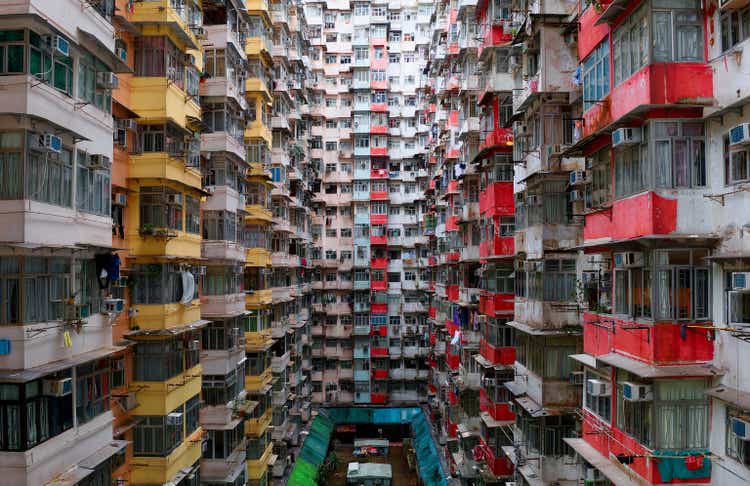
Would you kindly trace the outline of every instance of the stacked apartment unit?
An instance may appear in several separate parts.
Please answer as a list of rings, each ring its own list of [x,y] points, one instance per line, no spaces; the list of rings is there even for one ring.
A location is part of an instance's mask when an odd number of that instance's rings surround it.
[[[312,46],[311,159],[321,170],[321,178],[314,188],[311,260],[313,265],[312,368],[313,402],[318,403],[382,404],[425,400],[428,388],[426,359],[429,347],[426,325],[426,239],[420,219],[426,212],[423,204],[427,173],[424,146],[428,127],[418,109],[418,88],[423,85],[431,4],[427,2],[309,2],[304,3]]]
[[[5,114],[2,119],[2,218],[0,370],[0,471],[12,484],[265,485],[287,473],[299,432],[309,419],[310,375],[302,370],[308,354],[309,274],[305,269],[310,237],[310,185],[317,175],[307,156],[307,43],[302,10],[288,3],[165,0],[144,2],[68,0],[1,4],[0,83]]]
[[[492,1],[437,3],[428,82],[422,108],[434,114],[430,151],[437,165],[430,184],[437,220],[431,263],[436,292],[430,310],[434,357],[435,410],[452,473],[465,483],[584,484],[588,486],[682,483],[745,484],[749,481],[750,407],[742,356],[746,350],[749,292],[746,243],[749,127],[743,49],[750,37],[747,2],[600,1]],[[472,226],[480,226],[479,272],[474,273]],[[478,317],[474,317],[471,288],[479,275]],[[473,404],[474,370],[480,372],[478,412]],[[474,179],[479,178],[479,212],[474,212]],[[471,31],[479,45],[461,41]]]

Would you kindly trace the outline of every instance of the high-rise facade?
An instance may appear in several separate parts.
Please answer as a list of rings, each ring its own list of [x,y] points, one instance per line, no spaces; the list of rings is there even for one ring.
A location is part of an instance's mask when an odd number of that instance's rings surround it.
[[[746,47],[750,38],[750,9],[746,1],[422,0],[319,1],[223,0],[0,0],[0,479],[0,483],[26,485],[264,485],[285,483],[312,416],[322,407],[420,405],[429,413],[447,471],[462,484],[570,485],[745,484],[750,480],[750,387],[744,375],[750,318],[750,253],[746,241],[750,164]]]

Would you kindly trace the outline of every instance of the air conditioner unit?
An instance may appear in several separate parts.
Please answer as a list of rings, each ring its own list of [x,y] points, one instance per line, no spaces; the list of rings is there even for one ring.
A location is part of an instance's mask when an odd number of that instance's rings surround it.
[[[584,200],[585,193],[581,190],[574,190],[570,192],[569,197],[571,202],[582,201]]]
[[[54,37],[53,42],[53,46],[56,52],[64,56],[68,57],[70,54],[70,43],[63,37],[58,35]]]
[[[569,374],[569,380],[570,384],[575,385],[582,385],[584,381],[584,372],[580,371],[574,371]]]
[[[745,441],[750,441],[750,422],[748,419],[736,417],[731,417],[730,419],[731,429],[732,433],[738,438]]]
[[[117,89],[119,85],[119,80],[116,74],[112,72],[97,72],[96,77],[96,84],[97,88],[105,90],[110,90]]]
[[[732,290],[739,291],[750,290],[750,272],[732,272]]]
[[[729,134],[729,138],[730,146],[734,146],[745,145],[750,144],[750,123],[744,123],[730,129]]]
[[[44,379],[42,382],[42,391],[44,396],[59,397],[66,396],[72,393],[72,378],[64,378],[62,379]]]
[[[124,62],[127,60],[127,52],[126,48],[122,47],[117,47],[115,51],[116,51],[116,55]]]
[[[39,134],[31,137],[30,143],[33,150],[60,153],[62,149],[62,142],[61,138],[55,135],[47,133],[48,134]]]
[[[640,127],[633,127],[631,128],[622,128],[615,130],[612,134],[612,147],[633,145],[640,143],[642,138],[642,131]]]
[[[174,426],[178,425],[182,425],[182,421],[183,413],[181,412],[172,412],[174,413],[169,413],[166,417],[166,421],[167,425],[171,425]]]
[[[88,165],[89,168],[95,170],[107,170],[111,169],[111,162],[110,158],[104,155],[100,154],[94,154],[89,156]]]
[[[167,197],[167,204],[172,205],[182,205],[183,200],[182,199],[182,194],[177,193],[179,194],[168,194]]]
[[[622,252],[614,254],[614,263],[615,267],[625,268],[636,267],[642,267],[644,263],[644,258],[643,253],[639,252]]]
[[[611,396],[611,384],[605,381],[597,379],[587,379],[587,391],[590,395],[595,396]]]
[[[123,207],[127,205],[127,194],[117,193],[113,195],[113,205],[117,206],[121,206]]]
[[[570,172],[569,177],[569,185],[576,185],[583,184],[588,182],[587,173],[585,170],[576,170]]]
[[[103,302],[104,312],[111,314],[121,314],[124,310],[124,299],[104,299]]]
[[[649,385],[631,382],[621,382],[622,388],[623,398],[628,401],[634,402],[647,401],[652,401],[653,399],[652,387]]]

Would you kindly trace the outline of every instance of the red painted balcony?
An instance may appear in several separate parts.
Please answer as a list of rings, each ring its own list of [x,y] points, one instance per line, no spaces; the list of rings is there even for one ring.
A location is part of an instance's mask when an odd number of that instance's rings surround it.
[[[456,148],[451,148],[446,151],[445,158],[448,159],[458,159],[460,155],[460,150]]]
[[[493,452],[492,456],[485,459],[489,468],[496,477],[512,476],[514,472],[514,466],[511,460],[500,451],[497,455]]]
[[[376,268],[378,269],[387,268],[388,263],[388,259],[385,257],[381,258],[372,258],[371,261],[371,268]]]
[[[387,245],[387,236],[371,236],[370,239],[370,244],[373,245]]]
[[[478,55],[481,56],[481,51],[489,47],[506,44],[512,40],[512,35],[507,23],[501,20],[500,21],[496,21],[490,24],[485,24],[485,26],[482,30],[482,40],[478,51]]]
[[[390,176],[387,169],[372,169],[370,172],[370,178],[373,179],[386,179]]]
[[[370,150],[370,156],[386,156],[388,155],[388,151],[387,147],[371,147]]]
[[[709,105],[713,103],[713,79],[712,66],[704,63],[683,63],[656,63],[647,65],[614,88],[611,92],[601,103],[597,103],[584,113],[583,132],[584,137],[594,134],[635,111],[643,111],[674,104],[676,109],[688,105]],[[674,109],[655,110],[652,116],[675,116]],[[687,108],[684,117],[700,117],[703,110]]]
[[[450,319],[446,319],[445,321],[445,325],[447,334],[452,338],[455,333],[456,332],[460,330],[460,329],[459,325],[455,323]]]
[[[434,319],[436,316],[436,310],[437,310],[434,306],[430,306],[432,307],[429,307],[428,312],[429,317]]]
[[[371,191],[370,194],[370,199],[373,200],[387,200],[388,198],[388,193],[384,191]]]
[[[514,422],[516,419],[516,414],[511,410],[509,402],[500,402],[494,403],[484,388],[480,389],[480,390],[480,410],[488,412],[489,414],[494,420],[502,422]]]
[[[458,223],[461,217],[457,216],[451,216],[447,218],[445,226],[445,230],[448,231],[458,231],[459,227]]]
[[[384,369],[373,369],[371,374],[373,378],[378,379],[387,379],[388,377],[388,370]]]
[[[503,257],[512,257],[515,253],[515,240],[513,236],[497,236],[488,241],[481,241],[479,250],[480,258]]]
[[[437,390],[436,386],[430,383],[429,385],[428,383],[428,389],[429,393],[434,394],[438,393],[437,392]]]
[[[386,80],[379,80],[375,81],[370,81],[370,89],[375,90],[386,90],[388,86],[388,81]]]
[[[370,307],[371,314],[386,315],[387,315],[387,303],[379,303],[371,302]]]
[[[386,103],[371,103],[370,107],[370,111],[375,112],[388,112],[388,107]],[[386,150],[386,155],[387,153],[387,148]]]
[[[712,338],[712,331],[708,329],[691,327],[683,330],[681,323],[671,322],[650,322],[618,319],[612,315],[585,313],[583,331],[585,353],[595,356],[599,356],[611,353],[618,353],[640,361],[655,365],[667,365],[710,362],[714,356],[714,344]],[[702,322],[693,324],[710,327],[711,323]]]
[[[435,333],[431,332],[430,334],[429,332],[429,342],[431,346],[433,346],[435,345],[437,341],[437,337]]]
[[[377,335],[382,337],[386,337],[388,333],[387,326],[382,325],[384,326],[377,326],[373,327],[372,331],[373,335]]]
[[[499,127],[488,133],[481,142],[479,148],[480,151],[490,150],[498,147],[512,148],[513,144],[513,133],[511,128]]]
[[[454,263],[459,261],[460,259],[460,252],[458,251],[453,251],[446,254],[446,261],[449,263]]]
[[[437,258],[433,256],[429,256],[428,259],[428,265],[431,266],[435,266],[439,263],[438,262]]]
[[[448,401],[450,405],[457,405],[458,403],[458,398],[457,394],[453,391],[448,389],[447,393]]]
[[[585,59],[601,42],[610,32],[610,26],[606,22],[596,25],[605,9],[588,8],[579,16],[579,34],[577,38],[577,43],[579,59]],[[611,0],[600,0],[600,4],[605,8],[613,1]]]
[[[384,281],[371,281],[371,288],[372,290],[381,291],[386,291],[388,286],[387,281],[383,280]]]
[[[480,344],[480,354],[491,363],[494,365],[502,365],[509,366],[515,364],[516,354],[516,347],[495,347],[488,343],[485,339],[481,339]]]
[[[451,354],[450,350],[446,350],[446,363],[449,368],[453,371],[458,371],[460,362],[460,356]]]
[[[611,207],[586,215],[583,237],[586,242],[595,241],[599,243],[611,241],[619,241],[656,235],[687,234],[704,235],[709,231],[703,219],[689,217],[690,213],[705,204],[705,197],[687,190],[661,190],[645,192],[622,199],[615,200]]]
[[[509,293],[494,293],[490,291],[480,291],[479,312],[490,317],[494,317],[502,315],[512,314],[514,310],[514,295]]]
[[[384,348],[374,347],[371,350],[371,356],[374,357],[387,357],[388,355],[388,348]]]
[[[456,438],[457,436],[457,431],[458,425],[450,421],[450,419],[446,418],[446,432],[448,436],[452,438]]]
[[[703,458],[703,466],[697,470],[685,471],[686,457],[679,457],[676,452],[666,452],[666,458],[660,458],[641,444],[637,440],[615,426],[602,421],[595,415],[585,409],[581,409],[583,419],[581,428],[582,438],[605,458],[616,456],[625,456],[633,459],[627,466],[642,478],[639,482],[645,484],[681,484],[688,483],[695,484],[700,483],[707,484],[711,482],[711,463],[708,457]],[[672,468],[668,461],[675,461],[679,464],[678,468]],[[689,473],[689,477],[680,476],[685,473],[677,471],[684,471]],[[669,472],[668,476],[662,476],[662,471]]]
[[[385,393],[370,393],[371,403],[384,404],[387,402],[387,394]]]
[[[388,218],[387,214],[371,214],[370,217],[370,223],[373,225],[380,224],[382,225],[387,224],[387,220]]]
[[[370,133],[373,134],[387,134],[389,128],[385,125],[371,125],[370,128]]]
[[[459,300],[459,285],[447,285],[446,288],[446,295],[448,299],[452,301],[457,303]]]
[[[479,199],[479,203],[480,213],[486,217],[507,216],[513,216],[515,212],[513,185],[513,181],[497,181],[488,186],[485,190],[480,192]]]

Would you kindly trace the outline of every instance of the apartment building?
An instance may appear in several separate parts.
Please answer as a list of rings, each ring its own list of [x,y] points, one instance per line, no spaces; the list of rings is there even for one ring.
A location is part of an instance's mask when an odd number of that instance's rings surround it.
[[[524,484],[654,484],[677,483],[740,484],[747,483],[747,386],[741,373],[747,315],[743,235],[747,140],[742,50],[748,39],[746,2],[645,2],[506,1],[437,3],[424,110],[435,113],[430,151],[437,165],[433,180],[436,222],[434,254],[435,295],[430,308],[434,347],[433,375],[440,426],[453,474],[468,483],[478,480]],[[471,315],[472,228],[479,221],[479,317]],[[480,412],[472,411],[473,359],[479,364]],[[472,187],[479,177],[479,211],[476,217]],[[461,41],[464,32],[476,32],[478,47]],[[475,349],[473,332],[479,331],[479,353]],[[473,87],[470,75],[479,75],[478,89]],[[478,147],[473,120],[478,115]]]
[[[95,481],[105,478],[122,462],[125,441],[114,439],[109,379],[109,357],[123,348],[113,344],[112,329],[115,301],[110,298],[118,265],[112,254],[113,246],[110,192],[111,135],[113,127],[109,92],[95,89],[107,85],[113,73],[130,70],[115,54],[113,31],[108,11],[82,7],[78,2],[63,1],[50,8],[42,2],[5,3],[0,21],[2,59],[0,135],[2,145],[1,236],[2,319],[0,363],[1,470],[4,480],[14,484],[44,484],[52,480],[72,481],[78,478]]]
[[[425,361],[429,346],[427,329],[426,262],[427,241],[419,221],[423,215],[427,173],[424,146],[428,128],[417,108],[418,89],[423,85],[431,4],[424,2],[357,2],[351,5],[310,1],[304,3],[312,48],[311,161],[320,168],[322,176],[314,188],[312,237],[313,291],[311,339],[313,403],[320,404],[350,403],[361,404],[415,403],[426,398],[428,370]]]

